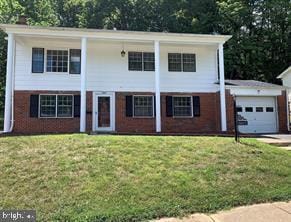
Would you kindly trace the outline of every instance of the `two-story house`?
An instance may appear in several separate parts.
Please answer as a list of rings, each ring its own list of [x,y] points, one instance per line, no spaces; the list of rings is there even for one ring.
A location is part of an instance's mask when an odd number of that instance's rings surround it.
[[[7,63],[4,132],[27,133],[72,132],[104,131],[122,133],[214,133],[229,132],[233,130],[233,95],[241,96],[260,96],[268,100],[273,108],[272,122],[268,125],[273,124],[272,132],[284,131],[284,118],[285,113],[277,108],[277,103],[281,107],[285,105],[283,89],[252,88],[256,91],[245,90],[243,85],[234,90],[235,84],[225,90],[223,45],[232,36],[125,31],[51,27],[36,27],[24,25],[12,25],[2,24],[0,28],[8,34]],[[267,108],[262,105],[257,110],[261,113],[267,113]],[[264,94],[257,93],[260,89]]]

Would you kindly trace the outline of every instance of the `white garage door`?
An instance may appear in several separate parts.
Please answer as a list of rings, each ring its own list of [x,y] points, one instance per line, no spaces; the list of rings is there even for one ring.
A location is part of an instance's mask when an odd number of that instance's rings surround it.
[[[277,132],[277,118],[276,101],[275,97],[237,97],[236,100],[237,104],[238,118],[241,122],[242,125],[239,125],[240,132],[245,133],[273,133]]]

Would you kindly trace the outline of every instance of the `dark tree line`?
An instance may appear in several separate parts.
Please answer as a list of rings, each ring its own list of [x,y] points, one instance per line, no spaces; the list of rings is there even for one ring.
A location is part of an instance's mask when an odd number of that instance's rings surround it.
[[[5,0],[0,2],[0,23],[15,23],[19,15],[27,15],[30,25],[100,28],[110,29],[115,28],[122,30],[155,31],[190,33],[203,33],[208,34],[215,33],[232,35],[234,37],[225,45],[225,58],[226,78],[237,79],[254,79],[277,83],[276,76],[291,64],[291,0]],[[0,108],[3,107],[5,74],[6,70],[6,47],[5,34],[1,31],[0,36]]]

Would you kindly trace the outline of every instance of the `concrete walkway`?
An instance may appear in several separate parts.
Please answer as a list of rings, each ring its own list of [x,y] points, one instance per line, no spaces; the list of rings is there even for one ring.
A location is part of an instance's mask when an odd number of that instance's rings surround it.
[[[271,134],[267,135],[263,135],[259,138],[256,139],[258,140],[265,143],[272,145],[277,146],[283,149],[287,150],[291,150],[291,134]]]
[[[260,204],[242,207],[235,208],[227,211],[222,211],[215,214],[208,215],[204,214],[194,214],[188,217],[177,219],[179,218],[165,218],[158,220],[153,221],[156,222],[291,222],[291,202],[278,202],[275,203]]]

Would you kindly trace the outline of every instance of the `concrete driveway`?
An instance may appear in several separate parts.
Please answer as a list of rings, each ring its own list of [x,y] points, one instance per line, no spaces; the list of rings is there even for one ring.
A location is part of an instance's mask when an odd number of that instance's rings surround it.
[[[287,150],[291,150],[291,134],[269,134],[265,135],[262,135],[258,138],[257,139],[262,142],[269,144],[274,145]]]

